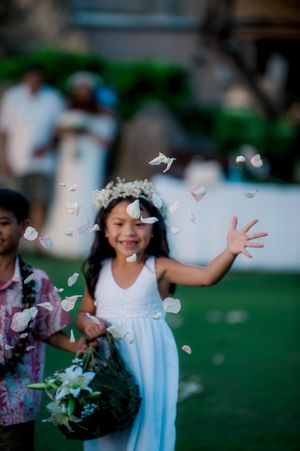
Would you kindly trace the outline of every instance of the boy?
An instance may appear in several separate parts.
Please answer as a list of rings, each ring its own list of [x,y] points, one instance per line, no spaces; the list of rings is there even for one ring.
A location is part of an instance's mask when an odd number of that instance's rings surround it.
[[[61,301],[47,275],[40,269],[32,268],[24,262],[18,252],[19,241],[28,225],[29,205],[23,195],[18,192],[8,189],[0,189],[0,451],[17,451],[22,450],[34,451],[34,420],[40,405],[40,393],[27,388],[27,384],[40,381],[43,377],[44,361],[44,341],[54,346],[74,353],[83,351],[85,347],[83,337],[76,343],[71,343],[68,335],[61,330],[71,322],[70,315],[61,308]]]

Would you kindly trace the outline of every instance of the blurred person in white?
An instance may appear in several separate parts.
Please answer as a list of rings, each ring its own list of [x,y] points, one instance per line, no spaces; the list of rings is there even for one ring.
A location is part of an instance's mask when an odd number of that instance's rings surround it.
[[[58,121],[59,157],[56,178],[56,188],[51,211],[44,232],[51,236],[53,244],[50,253],[71,258],[86,257],[93,239],[93,234],[89,231],[93,226],[96,212],[92,200],[92,191],[102,188],[105,180],[106,164],[107,155],[116,131],[116,120],[111,105],[111,99],[105,100],[107,96],[99,95],[103,86],[101,79],[98,75],[92,72],[82,71],[73,74],[68,81],[69,96],[67,102],[67,109],[63,112]]]
[[[2,170],[6,179],[11,181],[12,186],[23,194],[29,201],[31,205],[31,223],[37,230],[41,230],[45,221],[53,184],[53,178],[56,165],[56,156],[54,150],[55,132],[57,120],[64,108],[64,102],[58,91],[44,83],[44,69],[37,65],[30,65],[25,71],[21,83],[7,89],[2,98],[0,112],[0,134]]]

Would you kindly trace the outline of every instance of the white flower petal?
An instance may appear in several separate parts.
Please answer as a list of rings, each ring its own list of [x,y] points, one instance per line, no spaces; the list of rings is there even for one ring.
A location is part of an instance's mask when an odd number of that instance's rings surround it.
[[[115,324],[113,324],[107,328],[107,331],[116,339],[124,339],[129,332],[119,325]]]
[[[244,192],[243,195],[247,198],[253,198],[259,190],[257,189],[254,190],[250,192]]]
[[[224,355],[222,354],[215,354],[212,358],[212,363],[215,365],[219,365],[224,363],[225,359]]]
[[[180,231],[177,227],[171,227],[170,230],[172,234],[177,235],[181,232]]]
[[[66,297],[66,298],[62,300],[61,305],[63,310],[68,311],[72,310],[74,307],[76,302],[79,297],[82,297],[82,295],[73,295],[75,296]]]
[[[163,154],[160,152],[159,151],[159,155],[148,163],[148,164],[153,165],[158,165],[162,163],[163,163],[167,164],[168,162],[168,157],[167,157]]]
[[[133,254],[127,257],[126,260],[128,262],[133,263],[137,261],[137,255],[138,254],[134,253]]]
[[[154,217],[142,217],[141,215],[140,219],[142,223],[148,224],[152,224],[158,221],[158,218]]]
[[[58,293],[60,293],[64,291],[64,288],[57,288],[55,285],[54,287],[55,291]]]
[[[72,237],[74,233],[74,229],[72,228],[67,228],[69,229],[65,229],[64,234],[65,235],[71,237]]]
[[[27,308],[21,312],[16,312],[13,316],[12,318],[11,329],[16,332],[21,332],[26,329],[26,328],[28,324],[31,319],[31,316]]]
[[[153,315],[152,316],[153,319],[158,320],[162,317],[162,313],[160,312],[157,313]]]
[[[164,168],[163,173],[167,172],[170,168],[173,163],[176,159],[177,158],[168,158],[167,165],[165,169]]]
[[[100,323],[97,317],[93,315],[92,315],[88,312],[86,312],[86,316],[91,319],[94,323],[99,324],[100,324]]]
[[[166,313],[173,313],[177,314],[180,311],[181,307],[181,303],[179,299],[177,299],[168,297],[163,300],[163,307]]]
[[[92,223],[90,219],[86,218],[85,218],[82,225],[81,226],[77,228],[78,233],[82,235],[89,232],[92,226]]]
[[[82,204],[78,202],[69,202],[67,203],[66,204],[66,209],[68,213],[72,215],[76,215],[77,216],[81,208],[81,206]]]
[[[237,164],[242,163],[246,161],[246,158],[242,155],[240,155],[236,157],[236,162]]]
[[[33,241],[37,239],[38,235],[38,233],[36,229],[30,226],[28,226],[25,230],[24,235],[23,235],[25,239],[30,240],[28,241]]]
[[[195,226],[197,222],[196,221],[196,217],[193,212],[190,212],[188,216],[191,222],[192,222]]]
[[[137,198],[135,201],[131,203],[127,206],[126,210],[129,216],[135,219],[139,219],[141,214],[140,210],[139,201]]]
[[[250,161],[253,166],[257,168],[261,167],[263,166],[263,162],[261,158],[260,154],[256,154],[252,157],[251,157]]]
[[[13,346],[11,346],[7,344],[5,344],[5,350],[8,350],[13,349]]]
[[[90,232],[95,232],[100,231],[100,228],[98,224],[94,224],[94,225],[90,230]]]
[[[79,276],[79,273],[75,272],[75,273],[71,275],[68,279],[67,283],[69,287],[73,286],[77,281]]]
[[[42,302],[44,303],[39,303],[36,305],[44,308],[50,311],[53,311],[54,307],[53,306],[50,302]]]
[[[180,207],[180,205],[178,201],[177,201],[171,205],[168,209],[170,213],[175,213]]]
[[[190,346],[188,345],[183,345],[181,348],[183,351],[189,354],[193,353],[192,352],[192,350]]]
[[[162,207],[163,203],[162,201],[157,194],[153,193],[152,198],[152,202],[155,207],[159,209]]]
[[[24,284],[28,284],[29,282],[33,280],[37,280],[38,278],[39,277],[35,274],[34,273],[30,274],[27,278],[24,279]]]
[[[76,340],[75,339],[74,333],[72,328],[71,330],[70,333],[70,343],[75,343]]]
[[[194,187],[190,189],[189,190],[192,195],[197,202],[199,202],[205,195],[207,191],[206,191],[205,187],[202,186],[198,184]]]
[[[52,238],[48,235],[43,236],[45,237],[40,237],[39,240],[43,247],[46,247],[44,248],[49,249],[53,247],[53,243]]]

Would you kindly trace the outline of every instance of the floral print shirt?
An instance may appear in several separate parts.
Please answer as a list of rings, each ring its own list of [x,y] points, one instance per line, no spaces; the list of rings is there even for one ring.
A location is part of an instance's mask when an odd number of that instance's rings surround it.
[[[27,388],[27,384],[39,382],[43,379],[45,351],[45,340],[71,323],[71,316],[61,308],[61,301],[46,273],[39,269],[33,268],[35,284],[36,300],[34,305],[38,308],[38,313],[33,320],[31,332],[27,350],[22,363],[18,365],[16,371],[12,374],[8,373],[0,379],[0,425],[11,425],[34,420],[40,406],[41,392]],[[4,363],[11,355],[12,350],[20,335],[11,329],[12,318],[15,313],[23,311],[22,300],[22,282],[17,259],[13,278],[7,282],[0,284],[0,362]],[[37,305],[43,302],[49,302],[53,307],[52,311]]]

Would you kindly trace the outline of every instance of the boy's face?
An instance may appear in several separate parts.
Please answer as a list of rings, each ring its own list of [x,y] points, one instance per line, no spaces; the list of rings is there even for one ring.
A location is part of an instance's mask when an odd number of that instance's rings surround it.
[[[19,241],[23,234],[25,229],[29,225],[27,220],[18,223],[17,219],[13,213],[4,209],[0,207],[0,256],[4,255],[8,255],[12,253],[16,253],[18,249]]]

